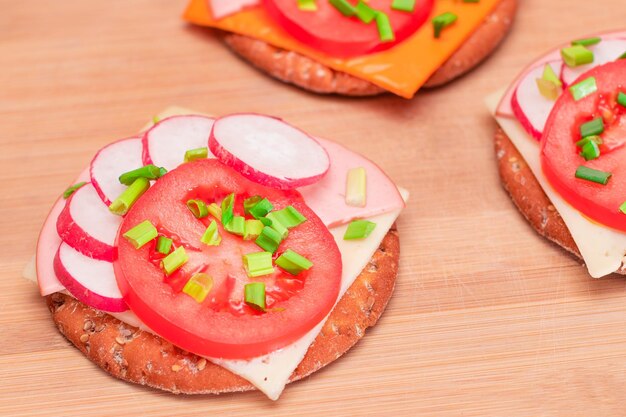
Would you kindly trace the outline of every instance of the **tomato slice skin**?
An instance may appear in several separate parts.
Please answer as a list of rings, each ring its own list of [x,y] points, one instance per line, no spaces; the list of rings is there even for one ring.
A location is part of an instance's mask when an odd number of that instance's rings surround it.
[[[598,91],[578,101],[574,100],[570,92],[566,90],[557,101],[547,122],[541,141],[541,161],[543,172],[550,183],[566,201],[589,218],[606,226],[626,232],[626,214],[620,212],[619,207],[626,199],[626,121],[626,109],[615,103],[618,92],[626,92],[626,60],[620,60],[594,68],[582,75],[574,84],[590,77],[595,77]],[[587,161],[579,154],[580,150],[575,144],[580,138],[579,128],[581,124],[599,116],[603,116],[606,130],[601,136],[606,139],[606,143],[600,146],[601,153],[599,158]],[[598,170],[613,173],[607,185],[603,185],[576,178],[574,174],[580,164]]]
[[[395,40],[391,42],[381,42],[375,21],[367,25],[355,17],[346,17],[327,1],[317,1],[318,10],[314,12],[300,11],[295,0],[264,0],[263,4],[271,17],[287,32],[300,41],[313,48],[333,56],[342,57],[351,57],[386,50],[398,44],[416,32],[427,20],[433,7],[434,0],[417,0],[414,11],[410,13],[392,10],[390,0],[369,0],[368,5],[373,8],[385,12],[388,16],[395,35]]]
[[[341,282],[342,265],[340,252],[331,234],[321,221],[304,202],[298,191],[283,191],[266,187],[247,180],[235,171],[216,160],[201,160],[182,165],[159,179],[130,210],[118,232],[118,259],[114,264],[118,284],[128,306],[145,324],[164,338],[183,349],[204,356],[232,359],[244,359],[263,355],[283,347],[304,335],[328,314],[336,302]],[[241,254],[262,251],[252,242],[243,240],[220,229],[222,243],[216,247],[209,247],[199,242],[209,219],[199,220],[193,216],[185,204],[188,198],[213,196],[218,201],[232,192],[237,194],[236,207],[241,206],[243,198],[253,195],[261,195],[269,199],[278,210],[291,204],[306,217],[307,221],[289,231],[289,236],[281,244],[275,256],[290,247],[313,262],[312,268],[297,277],[304,283],[293,284],[294,277],[276,268],[274,275],[250,279],[255,281],[266,280],[268,295],[268,312],[260,313],[242,303],[241,279],[248,279],[241,267]],[[175,245],[184,244],[191,260],[179,271],[166,278],[152,255],[153,245],[146,245],[137,251],[121,235],[143,220],[150,220],[160,231],[174,236]],[[187,277],[204,262],[223,276],[214,276],[216,283],[214,289],[203,303],[197,303],[194,299],[179,291]]]

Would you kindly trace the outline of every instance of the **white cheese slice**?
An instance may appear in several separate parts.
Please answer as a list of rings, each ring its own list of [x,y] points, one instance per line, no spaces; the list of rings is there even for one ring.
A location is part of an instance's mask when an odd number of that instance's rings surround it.
[[[514,119],[496,116],[496,109],[504,92],[500,91],[489,96],[486,100],[487,106],[507,135],[523,157],[544,191],[564,221],[580,251],[590,275],[595,278],[599,278],[617,271],[625,261],[626,249],[626,233],[611,229],[591,221],[560,196],[551,186],[542,171],[540,160],[540,147],[538,142],[527,134],[518,121]]]

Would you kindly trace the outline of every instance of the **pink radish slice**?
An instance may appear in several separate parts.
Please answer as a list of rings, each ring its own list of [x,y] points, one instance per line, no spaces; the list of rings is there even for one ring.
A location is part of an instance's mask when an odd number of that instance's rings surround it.
[[[43,225],[37,242],[36,259],[36,263],[37,279],[41,295],[44,296],[64,290],[64,286],[60,283],[54,271],[53,262],[56,253],[59,247],[62,242],[57,233],[56,226],[59,215],[65,207],[66,202],[63,198],[59,198],[55,203],[49,213]],[[89,181],[89,170],[85,169],[73,183]]]
[[[528,71],[519,83],[513,94],[511,101],[511,105],[515,116],[527,132],[537,140],[541,138],[545,124],[556,101],[550,100],[542,96],[536,83],[536,78],[541,78],[543,73],[545,64],[543,63]],[[562,61],[551,61],[549,64],[558,75],[561,69]]]
[[[247,7],[259,5],[262,0],[209,0],[209,4],[211,9],[213,19],[221,19],[225,17],[236,13],[242,10]]]
[[[183,116],[175,116],[167,118],[158,123],[146,132],[143,138],[144,156],[143,160],[145,164],[151,164],[171,170],[177,167],[184,162],[184,157],[187,150],[206,147],[209,136],[214,122],[213,118],[195,115],[187,115]]]
[[[594,59],[593,63],[572,68],[564,64],[561,76],[564,83],[568,85],[575,81],[578,77],[596,66],[617,60],[622,54],[626,53],[626,39],[603,39],[600,43],[587,47],[594,52]]]
[[[327,151],[331,161],[330,168],[325,176],[319,182],[298,189],[307,204],[321,219],[327,227],[332,227],[347,223],[357,218],[366,218],[403,208],[405,203],[392,180],[375,164],[366,158],[345,148],[341,145],[321,138],[316,138]],[[345,198],[346,178],[349,170],[358,167],[364,167],[366,172],[367,196],[367,203],[365,207],[357,207],[346,205]]]
[[[111,213],[98,195],[94,187],[89,183],[77,190],[68,200],[57,221],[57,231],[62,240],[74,249],[91,258],[111,262],[115,260],[117,252],[115,246],[116,235],[122,218]]]
[[[313,137],[277,118],[256,114],[234,114],[218,118],[215,122],[209,141],[209,148],[220,161],[236,170],[252,181],[276,188],[289,189],[312,184],[320,180],[329,169],[330,161],[326,150]]]
[[[105,311],[116,312],[126,311],[127,307],[118,288],[112,263],[90,258],[73,249],[68,245],[62,242],[54,259],[54,270],[59,280],[72,295],[82,302],[94,308]]]
[[[117,141],[106,146],[97,153],[91,163],[90,170],[91,182],[101,199],[107,206],[121,194],[127,187],[119,183],[119,176],[124,173],[143,166],[142,157],[143,148],[141,139],[135,137]]]

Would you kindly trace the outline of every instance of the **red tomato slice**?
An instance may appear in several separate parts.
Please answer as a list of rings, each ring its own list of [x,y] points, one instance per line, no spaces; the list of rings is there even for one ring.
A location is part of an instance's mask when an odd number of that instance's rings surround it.
[[[626,214],[619,212],[620,205],[626,201],[626,146],[626,109],[618,104],[616,99],[619,92],[626,92],[626,59],[596,67],[582,75],[574,84],[590,77],[595,77],[598,91],[576,102],[569,91],[565,91],[558,100],[547,122],[542,139],[541,159],[543,171],[550,183],[566,201],[591,219],[610,227],[626,231]],[[581,137],[579,129],[581,124],[600,116],[604,117],[605,131],[601,135],[604,143],[600,147],[600,155],[597,159],[586,161],[580,154],[580,149],[575,144]],[[575,178],[576,169],[581,165],[598,170],[613,173],[608,183],[603,185]]]
[[[264,0],[264,5],[270,16],[286,31],[295,38],[313,48],[331,55],[342,57],[356,56],[388,49],[403,41],[419,29],[429,17],[433,6],[433,0],[417,0],[413,13],[391,10],[391,0],[369,0],[368,5],[387,14],[395,34],[395,40],[391,42],[381,42],[375,20],[367,25],[356,17],[347,17],[342,14],[326,0],[317,2],[318,10],[313,12],[300,10],[296,0]],[[356,0],[350,3],[357,4]]]
[[[131,209],[121,225],[118,237],[118,259],[114,264],[119,287],[130,309],[147,325],[161,336],[183,349],[205,356],[238,359],[259,356],[283,347],[301,337],[323,319],[331,310],[338,296],[342,269],[341,256],[333,237],[321,221],[304,202],[298,191],[283,191],[266,187],[250,181],[216,160],[202,160],[185,164],[170,172],[154,184]],[[292,205],[308,219],[289,231],[289,236],[280,245],[275,256],[290,248],[313,262],[313,267],[295,277],[277,268],[273,274],[250,279],[242,267],[242,254],[263,251],[257,245],[220,229],[222,241],[218,247],[201,244],[200,239],[212,218],[196,219],[186,206],[186,200],[199,198],[206,202],[219,202],[230,193],[236,193],[235,212],[242,216],[244,199],[258,194],[270,200],[276,210]],[[175,246],[184,245],[190,261],[167,278],[160,266],[160,257],[155,254],[153,242],[137,250],[121,235],[144,220],[150,220],[162,234],[173,237]],[[208,273],[214,280],[214,287],[202,304],[180,291],[192,274],[200,271]],[[266,282],[267,312],[261,313],[243,303],[243,286],[250,281]]]

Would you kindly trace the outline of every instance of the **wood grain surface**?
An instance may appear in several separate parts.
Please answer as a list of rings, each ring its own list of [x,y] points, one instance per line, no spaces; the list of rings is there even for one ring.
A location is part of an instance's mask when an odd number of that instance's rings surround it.
[[[179,19],[184,6],[183,0],[83,1],[0,0],[0,280],[0,416],[323,416],[626,416],[626,282],[617,276],[593,281],[573,259],[535,234],[518,213],[498,182],[493,150],[494,122],[483,107],[483,95],[509,82],[528,61],[554,45],[596,30],[617,29],[626,22],[624,0],[523,0],[511,36],[490,60],[466,77],[445,88],[423,92],[410,101],[390,96],[371,99],[349,99],[312,95],[270,79],[234,57],[208,31],[188,26]],[[305,381],[290,385],[276,404],[257,392],[238,395],[182,397],[119,382],[93,366],[56,331],[35,286],[19,277],[34,251],[38,231],[53,201],[104,143],[135,133],[153,113],[173,104],[217,114],[252,110],[278,115],[315,134],[334,139],[376,160],[399,184],[411,190],[411,201],[398,223],[403,251],[396,292],[379,324],[345,357]]]

